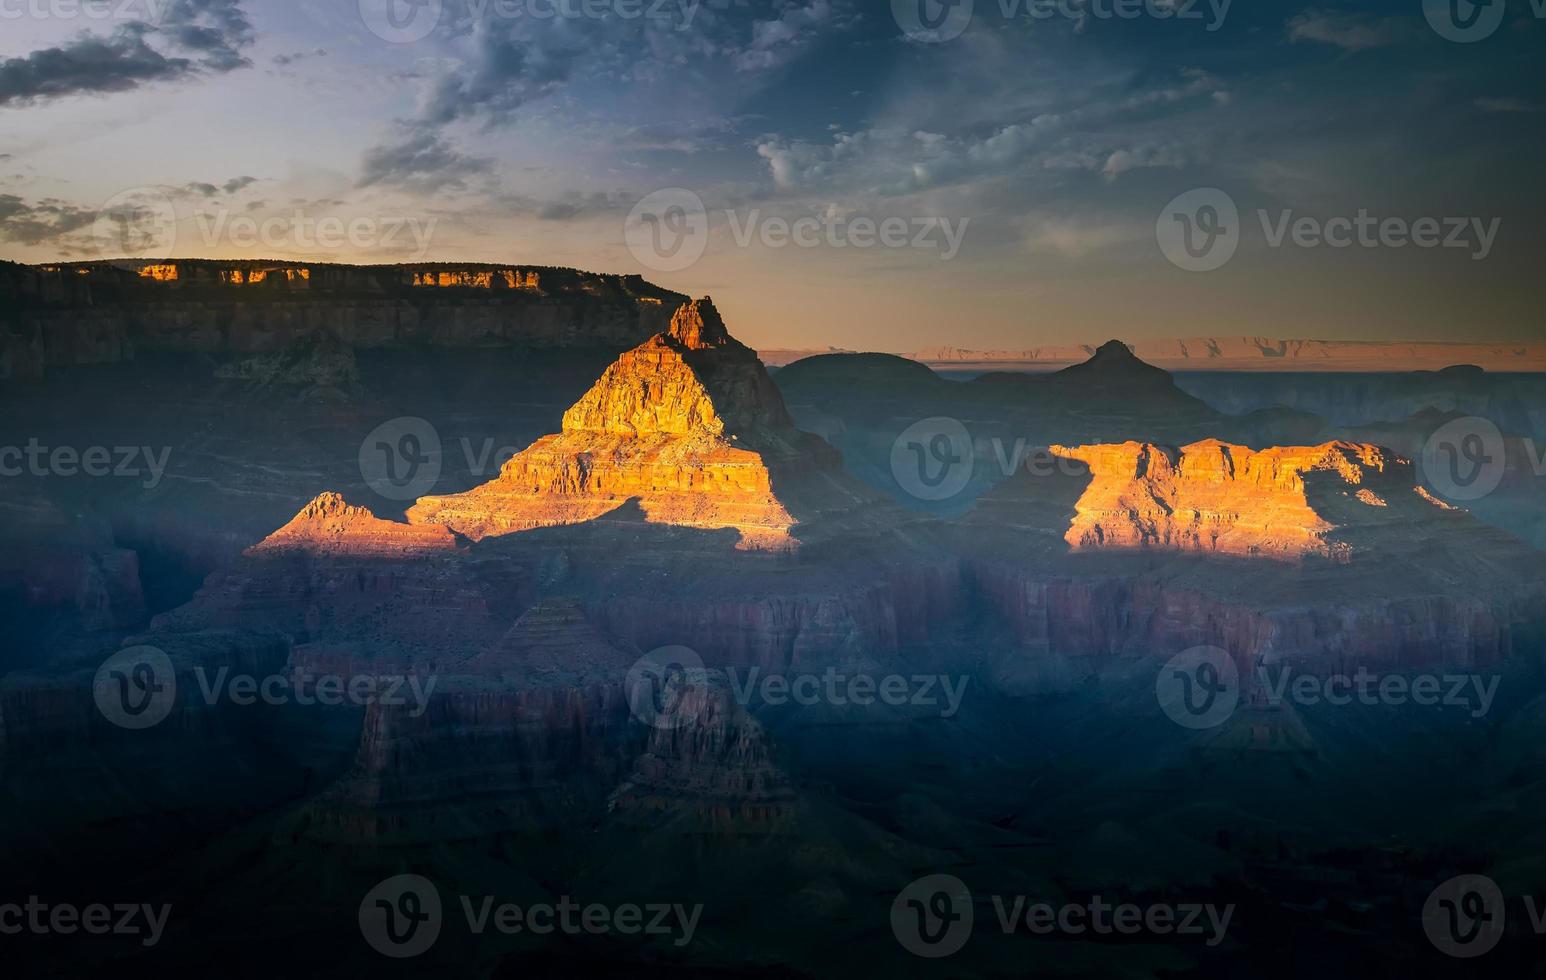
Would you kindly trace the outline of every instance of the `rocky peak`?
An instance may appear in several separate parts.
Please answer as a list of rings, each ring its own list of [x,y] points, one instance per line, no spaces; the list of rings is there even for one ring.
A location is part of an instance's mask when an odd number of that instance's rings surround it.
[[[421,498],[408,512],[410,522],[443,524],[474,540],[539,527],[588,523],[604,519],[626,524],[634,512],[646,523],[740,531],[742,548],[781,551],[798,547],[791,530],[799,521],[788,508],[796,499],[808,515],[851,517],[874,501],[841,480],[839,455],[820,438],[796,430],[780,393],[754,351],[732,338],[708,297],[679,308],[670,329],[618,357],[589,391],[564,414],[561,433],[544,437],[506,463],[498,479],[460,495]]]
[[[697,434],[757,441],[771,430],[793,429],[781,395],[753,351],[732,338],[709,297],[683,305],[673,317],[671,330],[620,356],[585,396],[564,414],[564,432],[589,432],[642,437],[663,434],[677,436]]]
[[[1089,362],[1096,365],[1107,365],[1141,363],[1130,346],[1119,340],[1113,339],[1098,347]]]
[[[684,347],[692,351],[738,344],[731,336],[710,297],[706,297],[682,305],[673,316],[668,335]]]
[[[455,535],[445,528],[437,526],[417,527],[379,519],[366,508],[349,504],[342,495],[328,490],[320,494],[298,512],[295,518],[250,549],[249,555],[270,555],[291,552],[324,552],[365,557],[388,555],[404,555],[457,550],[458,544]]]

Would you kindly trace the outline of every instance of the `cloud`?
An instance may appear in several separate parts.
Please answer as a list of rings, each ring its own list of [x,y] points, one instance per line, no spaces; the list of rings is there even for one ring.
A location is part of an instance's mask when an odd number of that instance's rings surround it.
[[[1095,98],[1052,112],[1042,112],[1020,120],[971,125],[965,132],[943,133],[878,127],[851,133],[838,132],[828,144],[765,135],[754,144],[777,190],[782,192],[852,190],[867,194],[903,195],[982,177],[1000,176],[1031,169],[1080,169],[1100,172],[1109,180],[1139,167],[1180,167],[1190,156],[1175,139],[1142,139],[1119,136],[1122,122],[1138,113],[1151,123],[1160,108],[1219,107],[1220,81],[1205,72],[1186,70],[1180,82]]]
[[[223,193],[227,195],[233,194],[257,182],[257,178],[246,176],[231,179],[220,185],[204,182],[190,182],[178,189],[181,195],[213,198]]]
[[[329,52],[321,47],[310,51],[304,51],[287,54],[276,55],[271,60],[274,65],[287,66],[297,62],[313,58],[328,56]]]
[[[840,17],[828,0],[812,0],[808,4],[787,6],[776,19],[753,22],[751,41],[734,55],[734,62],[738,70],[745,72],[764,71],[780,67],[797,57],[820,35],[845,26],[846,18]]]
[[[1305,40],[1331,45],[1350,53],[1395,44],[1402,40],[1405,33],[1404,25],[1393,19],[1377,20],[1347,13],[1308,10],[1288,20],[1286,26],[1289,39],[1295,42]]]
[[[429,131],[407,132],[395,141],[377,145],[366,152],[358,185],[364,187],[383,185],[424,193],[465,188],[467,178],[490,173],[493,161],[460,153],[454,149],[439,134]]]
[[[1144,168],[1166,168],[1179,169],[1187,164],[1187,156],[1181,148],[1173,145],[1146,145],[1127,149],[1119,149],[1108,156],[1101,168],[1102,175],[1108,180],[1114,180],[1123,173]]]
[[[0,194],[0,241],[30,246],[67,237],[94,223],[99,213],[93,209],[83,209],[64,201],[49,198],[32,205],[15,195]]]
[[[83,33],[64,45],[34,51],[26,56],[0,60],[0,108],[79,94],[124,92],[152,82],[175,80],[206,71],[222,74],[251,64],[241,52],[254,43],[253,30],[237,0],[168,0],[158,24],[138,21],[123,25],[107,36]]]

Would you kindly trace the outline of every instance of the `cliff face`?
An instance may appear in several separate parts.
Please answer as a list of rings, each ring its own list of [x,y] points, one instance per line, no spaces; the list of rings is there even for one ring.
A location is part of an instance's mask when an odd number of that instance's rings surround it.
[[[1418,493],[1412,464],[1373,446],[1336,443],[1315,447],[1277,447],[1260,451],[1210,440],[1175,449],[1133,442],[1115,446],[1050,447],[1051,454],[1087,465],[1092,480],[1078,500],[1074,518],[1064,537],[1074,549],[1151,548],[1297,560],[1311,554],[1343,562],[1351,559],[1351,544],[1336,538],[1343,525],[1400,520],[1419,523],[1443,506]]]
[[[1287,656],[1320,665],[1495,664],[1513,652],[1515,630],[1542,616],[1545,593],[1536,553],[1518,541],[1433,498],[1417,486],[1412,463],[1376,446],[1345,443],[1255,451],[1210,440],[1178,448],[1139,443],[1049,448],[1050,457],[1079,465],[1084,473],[1038,460],[985,496],[961,524],[968,574],[980,594],[1012,624],[1023,645],[1073,655],[1184,649],[1201,643],[1221,646],[1244,658]]]
[[[449,668],[426,705],[369,706],[354,767],[307,808],[304,831],[313,837],[382,843],[459,839],[514,831],[545,832],[580,821],[593,823],[607,813],[627,824],[652,828],[682,820],[715,831],[766,829],[795,798],[789,780],[774,766],[763,729],[734,702],[723,679],[686,686],[672,704],[667,728],[649,727],[630,717],[626,676],[640,651],[596,629],[572,599],[539,601],[494,645]]]
[[[679,308],[669,329],[622,355],[564,416],[561,433],[545,437],[508,461],[495,481],[460,495],[422,498],[409,512],[410,522],[443,524],[475,540],[527,529],[594,521],[632,504],[648,523],[739,533],[741,548],[786,551],[798,546],[796,526],[834,511],[851,510],[868,495],[841,476],[838,454],[818,438],[796,430],[779,393],[753,352],[732,338],[708,298]]]
[[[151,352],[195,352],[220,356],[270,354],[326,328],[352,348],[518,346],[544,348],[585,347],[624,349],[663,330],[681,297],[632,277],[596,275],[564,269],[431,265],[366,267],[311,264],[179,260],[160,264],[89,263],[31,267],[0,263],[0,294],[7,312],[0,314],[0,377],[39,377],[51,366],[118,362]]]

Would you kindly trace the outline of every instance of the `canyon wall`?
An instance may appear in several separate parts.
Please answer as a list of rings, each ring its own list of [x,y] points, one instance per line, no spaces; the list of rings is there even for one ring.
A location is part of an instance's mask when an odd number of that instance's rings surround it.
[[[181,260],[157,264],[89,263],[37,266],[0,264],[0,377],[40,377],[52,366],[120,362],[154,351],[234,356],[273,353],[326,327],[353,348],[509,346],[543,348],[589,347],[624,350],[665,329],[683,298],[632,276],[598,275],[567,269],[461,265],[354,266]]]

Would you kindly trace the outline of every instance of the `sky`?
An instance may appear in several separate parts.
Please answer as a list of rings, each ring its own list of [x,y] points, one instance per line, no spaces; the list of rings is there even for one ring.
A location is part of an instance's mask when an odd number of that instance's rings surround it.
[[[347,262],[481,261],[636,274],[689,295],[712,294],[735,334],[753,346],[903,351],[942,345],[987,349],[1221,335],[1319,339],[1528,341],[1542,339],[1546,130],[1546,0],[1384,0],[1338,5],[1213,0],[367,0],[0,0],[0,258],[29,262],[106,257],[235,257]]]

